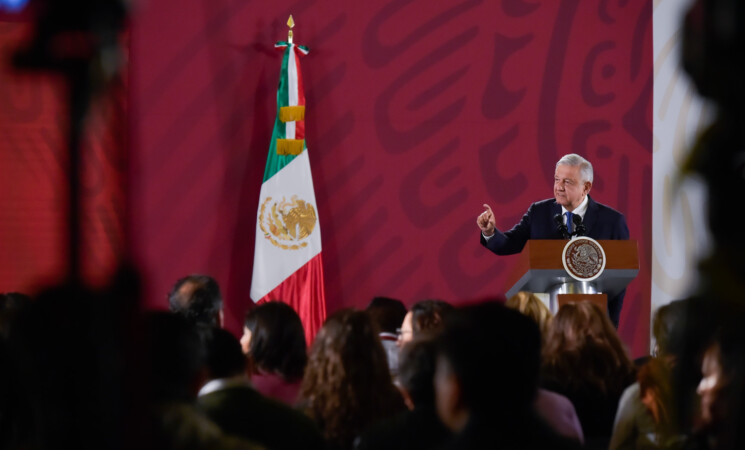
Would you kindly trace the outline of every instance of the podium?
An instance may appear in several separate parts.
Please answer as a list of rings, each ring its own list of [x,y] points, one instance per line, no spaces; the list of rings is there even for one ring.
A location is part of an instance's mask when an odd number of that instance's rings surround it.
[[[607,298],[617,296],[637,275],[639,270],[638,245],[636,240],[598,240],[605,253],[605,267],[602,273],[592,281],[580,281],[572,277],[566,270],[562,259],[564,249],[569,240],[529,240],[519,256],[518,261],[508,279],[507,285],[511,286],[506,294],[507,299],[521,291],[529,291],[535,293],[545,293],[549,295],[549,308],[554,315],[562,304],[587,300],[599,305],[603,311],[607,311]]]

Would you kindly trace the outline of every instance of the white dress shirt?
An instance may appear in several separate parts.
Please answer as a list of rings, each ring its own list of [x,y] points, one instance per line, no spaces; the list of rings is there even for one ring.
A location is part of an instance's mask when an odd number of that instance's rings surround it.
[[[567,210],[563,205],[562,208],[562,216],[564,217],[564,221],[567,226],[568,227],[566,212],[572,212],[573,215],[577,215],[581,217],[584,222],[584,217],[587,210],[588,204],[588,197],[586,194],[583,200],[578,207],[571,211]]]

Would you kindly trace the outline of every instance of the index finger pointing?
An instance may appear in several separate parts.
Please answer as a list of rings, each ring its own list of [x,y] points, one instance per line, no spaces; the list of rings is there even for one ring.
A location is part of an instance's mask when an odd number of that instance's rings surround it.
[[[493,216],[493,213],[491,207],[487,204],[483,204],[483,207],[487,210],[489,214]]]

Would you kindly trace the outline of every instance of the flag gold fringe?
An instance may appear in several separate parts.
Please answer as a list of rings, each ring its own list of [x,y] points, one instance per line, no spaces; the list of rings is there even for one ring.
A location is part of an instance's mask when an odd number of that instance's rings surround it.
[[[304,120],[305,112],[305,106],[300,105],[298,106],[289,106],[281,107],[279,113],[279,117],[281,121],[285,123],[287,122]]]
[[[303,152],[304,144],[304,139],[277,139],[277,144],[276,146],[278,155],[298,155]]]

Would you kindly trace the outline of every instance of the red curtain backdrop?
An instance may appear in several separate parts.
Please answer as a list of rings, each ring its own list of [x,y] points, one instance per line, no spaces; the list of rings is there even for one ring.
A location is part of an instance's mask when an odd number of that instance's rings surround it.
[[[626,214],[632,238],[639,241],[641,271],[627,292],[619,331],[635,356],[647,353],[649,335],[652,171],[652,3],[648,1],[450,1],[398,0],[367,2],[311,1],[182,0],[143,3],[132,18],[129,74],[131,186],[129,239],[146,281],[146,305],[165,309],[166,293],[176,279],[193,271],[215,275],[225,292],[227,327],[238,332],[249,300],[257,201],[274,117],[280,58],[272,44],[287,37],[286,19],[292,14],[296,23],[295,42],[311,47],[302,67],[307,100],[306,127],[323,241],[323,257],[329,313],[346,306],[364,307],[374,295],[398,296],[408,304],[428,297],[456,301],[502,294],[514,257],[497,257],[479,245],[475,219],[485,201],[494,209],[499,227],[506,230],[518,221],[531,202],[552,196],[553,164],[564,153],[577,152],[591,160],[596,168],[592,197]],[[2,265],[11,264],[3,253]]]

